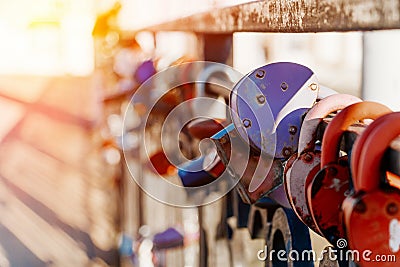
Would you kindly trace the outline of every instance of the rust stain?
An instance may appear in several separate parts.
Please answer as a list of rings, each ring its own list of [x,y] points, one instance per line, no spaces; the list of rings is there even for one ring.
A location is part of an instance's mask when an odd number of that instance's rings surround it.
[[[318,32],[363,30],[388,29],[400,28],[400,0],[367,0],[363,1],[353,0],[279,0],[277,1],[266,1],[252,2],[232,7],[217,9],[207,13],[199,14],[149,28],[149,30],[155,31],[162,30],[178,30],[209,33],[222,33],[242,31],[267,32]]]

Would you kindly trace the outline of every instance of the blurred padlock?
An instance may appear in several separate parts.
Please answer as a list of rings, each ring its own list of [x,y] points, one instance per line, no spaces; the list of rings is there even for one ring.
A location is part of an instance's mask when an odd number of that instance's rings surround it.
[[[134,74],[134,77],[137,83],[140,84],[144,83],[147,80],[157,72],[155,66],[154,61],[150,59],[144,61],[140,64],[138,66]]]
[[[350,171],[347,156],[339,157],[341,139],[345,131],[352,125],[366,119],[375,119],[391,111],[384,105],[374,102],[366,102],[356,103],[345,108],[337,115],[334,117],[327,127],[322,138],[321,169],[314,178],[307,188],[307,199],[313,220],[318,229],[329,242],[335,246],[338,239],[345,237],[345,235],[341,219],[340,208],[344,199],[351,194],[350,177]]]
[[[214,150],[208,154],[187,162],[179,167],[178,174],[182,182],[185,187],[196,187],[203,186],[210,183],[220,176],[225,171],[225,167]],[[223,128],[223,120],[218,121],[217,119],[204,119],[196,119],[190,122],[187,127],[190,135],[195,138],[200,139],[208,138]]]
[[[318,233],[318,229],[312,220],[311,213],[308,207],[307,198],[307,189],[312,180],[320,169],[320,162],[321,152],[316,149],[316,143],[318,139],[317,130],[320,124],[329,114],[341,110],[347,106],[362,101],[358,98],[350,95],[340,94],[336,94],[327,97],[319,101],[307,114],[301,127],[300,134],[298,152],[292,156],[289,162],[294,161],[286,165],[285,170],[285,183],[290,205],[302,221],[314,231]]]
[[[168,228],[168,229],[160,233],[155,234],[153,238],[153,246],[152,250],[153,254],[153,263],[155,267],[166,267],[171,265],[176,266],[183,266],[184,262],[183,252],[181,248],[184,246],[184,236],[177,230],[173,228]]]
[[[275,212],[272,219],[272,227],[267,242],[267,246],[268,250],[265,252],[267,260],[266,266],[273,267],[278,266],[301,267],[314,267],[314,257],[306,257],[307,253],[301,253],[304,251],[311,251],[312,247],[309,230],[297,217],[291,209],[283,208],[278,208]]]
[[[393,140],[400,135],[400,112],[395,112],[383,116],[377,119],[368,126],[368,131],[364,131],[360,137],[365,141],[356,143],[357,149],[361,152],[352,155],[352,162],[357,159],[358,163],[358,169],[353,177],[354,183],[355,195],[346,199],[343,204],[344,217],[350,248],[361,252],[366,251],[372,251],[367,256],[369,258],[360,257],[360,262],[361,266],[387,267],[392,266],[397,266],[396,260],[400,255],[400,191],[398,187],[392,186],[388,180],[386,172],[387,165],[384,161],[385,153]],[[375,257],[382,257],[383,254],[387,261],[380,261]],[[400,179],[397,175],[396,180]]]

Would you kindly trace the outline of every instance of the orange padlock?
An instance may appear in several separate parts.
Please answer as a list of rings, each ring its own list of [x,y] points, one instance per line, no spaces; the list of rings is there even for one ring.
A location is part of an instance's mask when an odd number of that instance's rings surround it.
[[[320,124],[329,114],[341,110],[350,105],[361,101],[362,100],[352,95],[340,94],[334,94],[321,100],[309,110],[304,120],[300,132],[298,152],[289,159],[290,163],[286,164],[285,171],[285,188],[288,196],[289,202],[298,217],[309,227],[314,231],[319,233],[317,228],[313,222],[307,201],[307,189],[312,180],[320,169],[320,162],[321,152],[316,147],[316,143],[318,139],[317,134],[317,130]]]
[[[393,261],[400,256],[400,190],[390,185],[387,177],[384,173],[384,166],[383,162],[384,155],[390,144],[396,137],[400,135],[400,112],[395,112],[383,116],[377,119],[368,126],[368,131],[364,131],[361,136],[364,140],[362,149],[359,147],[361,143],[357,143],[357,149],[360,149],[359,155],[352,154],[352,162],[355,156],[359,156],[357,176],[353,176],[355,193],[354,196],[346,198],[343,204],[344,220],[347,235],[351,249],[356,250],[363,256],[368,251],[368,257],[364,257],[359,258],[361,266],[387,267],[398,265]],[[385,257],[386,261],[379,261],[382,256]]]
[[[341,139],[344,132],[352,125],[366,119],[375,119],[387,113],[389,109],[384,105],[374,102],[365,101],[348,106],[337,115],[333,119],[328,125],[326,129],[322,140],[321,155],[321,169],[308,187],[307,192],[307,198],[312,217],[319,230],[325,237],[330,242],[335,246],[337,240],[345,236],[344,230],[342,226],[340,208],[343,201],[351,192],[350,181],[350,171],[347,156],[339,157]]]

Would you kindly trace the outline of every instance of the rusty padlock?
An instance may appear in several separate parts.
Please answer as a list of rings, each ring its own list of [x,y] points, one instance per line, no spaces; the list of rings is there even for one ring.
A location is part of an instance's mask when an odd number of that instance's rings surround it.
[[[287,164],[285,170],[285,185],[290,204],[293,209],[301,220],[315,232],[319,233],[318,229],[314,223],[307,202],[307,189],[312,180],[320,169],[320,164],[321,152],[315,148],[317,139],[318,141],[317,130],[319,125],[329,114],[336,112],[350,105],[361,101],[362,100],[352,95],[340,94],[336,94],[327,97],[321,100],[309,111],[304,119],[300,132],[298,152],[291,157],[288,161],[294,161],[290,164]]]
[[[308,110],[313,106],[317,99],[320,91],[320,87],[313,72],[307,67],[295,63],[281,62],[266,65],[253,71],[236,84],[230,96],[231,115],[234,126],[214,138],[220,157],[233,175],[239,182],[237,187],[243,200],[247,203],[253,203],[262,196],[276,190],[283,182],[283,163],[297,150],[299,131],[303,118]],[[237,149],[234,153],[231,153],[231,137],[241,139],[243,147],[247,147],[249,153],[243,153]],[[234,164],[229,164],[232,156],[237,157],[237,161],[233,160]],[[285,195],[284,189],[281,194]],[[242,153],[241,157],[237,156]]]
[[[261,176],[266,180],[257,189],[251,192],[248,189],[253,176],[257,175],[256,170],[262,159],[259,155],[250,149],[247,143],[243,142],[233,124],[230,124],[222,130],[211,137],[217,147],[218,154],[225,167],[228,166],[226,169],[232,179],[241,198],[247,204],[255,203],[265,193],[278,186],[281,182],[283,169],[283,163],[279,160],[274,160],[271,162],[265,161],[265,168],[269,170],[265,176]],[[263,170],[261,170],[261,175],[260,176],[264,174]],[[233,161],[236,164],[232,164]]]
[[[349,245],[351,249],[357,250],[361,253],[365,251],[370,251],[368,258],[360,257],[360,262],[361,266],[387,267],[398,265],[392,261],[376,261],[376,256],[380,256],[384,255],[388,258],[391,254],[397,259],[400,255],[400,189],[390,185],[385,170],[385,165],[383,161],[384,155],[390,144],[394,139],[400,135],[400,112],[394,112],[383,116],[377,119],[368,126],[370,130],[361,134],[364,140],[359,155],[352,155],[352,161],[355,157],[359,157],[357,176],[353,176],[354,182],[355,195],[351,197],[346,198],[343,204],[344,218]],[[361,142],[355,145],[360,146]]]
[[[339,157],[341,139],[345,131],[352,125],[366,119],[375,119],[391,111],[387,107],[381,104],[374,102],[364,101],[366,102],[356,103],[347,107],[334,117],[327,127],[322,138],[321,157],[321,169],[317,174],[307,189],[307,199],[313,220],[318,229],[329,242],[335,246],[338,239],[343,238],[345,235],[341,219],[341,215],[340,208],[343,201],[351,192],[350,179],[350,171],[347,156]]]

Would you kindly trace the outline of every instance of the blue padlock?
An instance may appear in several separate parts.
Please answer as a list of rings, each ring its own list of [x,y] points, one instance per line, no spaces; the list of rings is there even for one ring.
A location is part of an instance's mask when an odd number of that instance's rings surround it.
[[[197,187],[205,185],[210,183],[215,180],[215,177],[214,177],[206,171],[203,168],[205,157],[203,157],[205,156],[201,157],[186,163],[179,167],[178,171],[178,175],[180,178],[184,187]]]

